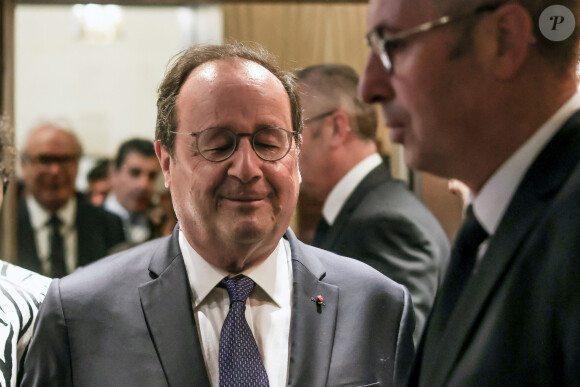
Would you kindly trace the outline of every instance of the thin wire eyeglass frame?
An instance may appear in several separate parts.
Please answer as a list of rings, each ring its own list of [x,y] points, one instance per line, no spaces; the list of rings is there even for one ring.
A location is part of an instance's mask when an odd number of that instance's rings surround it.
[[[171,133],[184,135],[188,135],[197,139],[198,136],[210,130],[222,130],[231,133],[234,139],[234,146],[229,154],[224,158],[214,160],[207,157],[204,154],[199,148],[199,142],[195,141],[197,152],[205,159],[211,162],[221,162],[230,158],[237,150],[240,142],[240,137],[248,137],[253,150],[260,159],[266,161],[276,161],[280,160],[286,156],[292,147],[292,143],[294,136],[298,133],[295,131],[289,131],[285,129],[277,127],[267,127],[259,129],[253,133],[238,133],[226,128],[208,128],[198,132],[185,132],[167,131]],[[256,149],[254,142],[257,134],[265,130],[272,130],[283,131],[286,135],[288,139],[288,145],[286,150],[280,157],[270,158],[263,157]]]
[[[424,33],[446,25],[488,12],[493,12],[506,3],[501,1],[500,3],[488,4],[477,7],[474,11],[456,16],[444,16],[435,20],[426,22],[412,28],[392,34],[383,33],[381,27],[370,32],[366,36],[366,40],[367,44],[375,55],[379,56],[384,67],[388,73],[393,74],[394,70],[393,62],[387,45],[393,45],[408,39],[418,34]]]

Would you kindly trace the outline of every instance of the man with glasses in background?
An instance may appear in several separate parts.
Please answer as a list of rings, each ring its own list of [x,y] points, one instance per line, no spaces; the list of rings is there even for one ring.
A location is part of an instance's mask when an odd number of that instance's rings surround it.
[[[308,67],[297,72],[300,100],[305,118],[302,148],[300,158],[300,169],[302,177],[301,192],[323,202],[322,217],[317,228],[313,245],[335,253],[360,260],[408,288],[412,298],[416,320],[414,341],[418,342],[449,258],[449,242],[442,228],[431,212],[409,191],[404,183],[392,178],[387,166],[379,155],[376,142],[377,114],[374,106],[364,103],[357,95],[358,76],[352,68],[339,64],[322,64]]]
[[[464,182],[470,189],[465,221],[456,238],[446,278],[439,292],[415,360],[409,384],[413,386],[578,385],[580,370],[580,201],[580,98],[577,93],[578,1],[556,2],[523,0],[504,2],[445,0],[370,0],[368,17],[368,41],[371,48],[360,89],[365,101],[380,103],[393,141],[404,145],[406,161],[410,167]]]
[[[155,147],[179,223],[171,236],[148,242],[99,262],[64,279],[54,281],[47,294],[26,362],[23,386],[124,386],[254,386],[399,385],[406,377],[413,352],[412,334],[414,323],[409,291],[366,265],[301,243],[288,227],[296,205],[300,182],[298,159],[302,127],[301,111],[291,74],[281,71],[263,49],[254,49],[238,44],[218,46],[195,46],[183,52],[171,65],[160,87]]]
[[[75,191],[75,181],[78,170],[78,164],[82,151],[81,146],[76,136],[71,132],[51,124],[45,124],[31,130],[22,153],[22,174],[24,182],[24,196],[18,203],[18,265],[53,278],[63,276],[106,255],[110,249],[125,240],[121,221],[117,216],[90,204]]]

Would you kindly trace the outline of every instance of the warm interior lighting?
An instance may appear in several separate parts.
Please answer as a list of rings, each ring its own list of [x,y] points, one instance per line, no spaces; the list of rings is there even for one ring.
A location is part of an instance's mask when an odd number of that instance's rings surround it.
[[[87,41],[91,43],[104,44],[112,43],[120,38],[121,34],[124,16],[122,7],[117,5],[81,4],[77,4],[72,7],[72,11],[76,22],[76,29],[78,38]]]

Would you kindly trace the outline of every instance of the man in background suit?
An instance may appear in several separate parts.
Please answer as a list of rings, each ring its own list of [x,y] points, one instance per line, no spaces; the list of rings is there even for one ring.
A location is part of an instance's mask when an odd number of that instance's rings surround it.
[[[361,101],[357,95],[358,76],[352,68],[337,63],[309,67],[297,72],[300,99],[305,119],[303,142],[300,158],[300,169],[302,177],[301,192],[323,202],[322,215],[314,240],[314,246],[365,262],[390,278],[406,286],[411,293],[416,319],[414,339],[418,342],[448,260],[449,242],[441,226],[432,214],[407,188],[404,183],[393,179],[377,150],[376,138],[377,120],[375,108]]]
[[[405,379],[413,351],[412,334],[414,323],[409,291],[366,265],[301,243],[288,228],[297,202],[299,187],[298,150],[302,128],[301,111],[291,74],[281,71],[263,49],[253,49],[236,44],[219,46],[195,46],[183,52],[168,70],[159,90],[155,147],[179,222],[172,235],[158,239],[110,257],[61,280],[55,280],[48,291],[26,362],[23,386],[125,386],[255,386],[398,385]]]
[[[92,205],[75,193],[75,181],[78,169],[78,162],[82,152],[80,144],[73,133],[53,125],[47,124],[38,127],[31,131],[22,154],[22,172],[26,194],[18,203],[18,264],[30,270],[52,277],[61,277],[73,271],[79,266],[84,266],[106,255],[111,248],[124,240],[122,225],[118,217]]]
[[[152,205],[152,198],[160,171],[160,167],[155,152],[153,143],[148,140],[135,138],[123,142],[118,150],[114,163],[111,167],[110,174],[112,189],[102,207],[122,218],[127,243],[134,244],[144,242],[152,237],[153,226],[149,218],[148,213]]]
[[[368,41],[371,47],[361,88],[365,101],[381,103],[392,141],[404,144],[406,162],[412,167],[464,182],[470,189],[465,222],[457,236],[445,280],[438,294],[413,367],[410,386],[565,386],[578,385],[580,376],[580,202],[580,97],[577,92],[576,64],[579,30],[578,1],[535,1],[523,0],[504,2],[445,0],[370,0],[368,14]]]

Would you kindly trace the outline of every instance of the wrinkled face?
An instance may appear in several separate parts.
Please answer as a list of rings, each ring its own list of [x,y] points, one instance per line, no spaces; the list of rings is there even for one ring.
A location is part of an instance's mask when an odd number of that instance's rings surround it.
[[[166,183],[171,190],[175,211],[188,240],[204,257],[210,248],[227,250],[233,246],[254,246],[269,249],[276,244],[288,227],[297,202],[299,179],[296,147],[294,141],[288,154],[278,161],[265,161],[259,158],[252,148],[248,137],[240,137],[238,148],[229,159],[218,162],[209,161],[196,152],[195,138],[185,134],[177,134],[174,158],[170,158],[165,150],[157,144],[157,151],[161,161]],[[292,124],[289,98],[280,81],[263,67],[253,62],[237,59],[207,62],[194,70],[181,88],[176,104],[179,133],[199,132],[205,129],[216,127],[227,128],[236,133],[252,134],[262,127],[272,126],[292,131]]]
[[[28,140],[22,166],[22,172],[26,190],[33,195],[40,205],[50,212],[55,212],[60,208],[71,198],[75,195],[75,181],[78,170],[78,162],[80,155],[80,149],[75,138],[65,131],[54,127],[44,127],[34,131]]]
[[[325,200],[326,192],[323,183],[327,174],[329,160],[328,155],[330,140],[332,133],[332,115],[327,115],[318,119],[310,120],[333,110],[328,104],[318,98],[315,91],[309,88],[307,84],[299,81],[298,86],[300,102],[303,109],[304,125],[302,136],[302,142],[299,160],[300,170],[302,177],[301,192],[320,200]]]
[[[129,152],[119,170],[114,168],[111,174],[111,181],[114,192],[120,204],[127,210],[134,213],[142,213],[146,212],[150,205],[152,196],[154,192],[155,184],[160,171],[159,163],[156,157],[148,157],[136,152]]]
[[[473,53],[469,52],[453,57],[452,52],[457,47],[463,31],[461,21],[417,35],[403,42],[393,53],[394,72],[390,75],[382,65],[379,57],[370,51],[360,89],[363,99],[368,103],[380,102],[391,141],[404,145],[406,162],[411,168],[425,170],[442,175],[447,175],[455,163],[468,156],[470,147],[476,146],[478,134],[471,124],[479,107],[476,100],[478,93],[478,75]],[[367,21],[368,31],[380,29],[387,33],[396,33],[444,16],[441,11],[434,8],[435,1],[421,0],[417,3],[401,0],[370,0]],[[478,19],[469,18],[464,23],[476,23]]]

